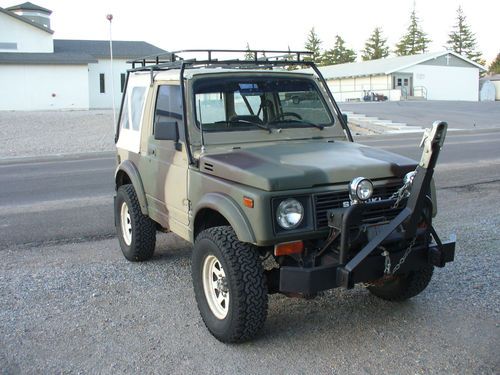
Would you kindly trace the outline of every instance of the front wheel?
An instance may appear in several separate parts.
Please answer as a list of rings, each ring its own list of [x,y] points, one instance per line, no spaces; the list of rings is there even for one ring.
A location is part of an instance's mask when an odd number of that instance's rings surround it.
[[[267,287],[262,265],[257,251],[252,245],[238,241],[233,229],[227,226],[208,228],[200,233],[196,239],[192,256],[192,274],[195,296],[202,319],[209,330],[217,339],[223,342],[241,342],[253,338],[262,328],[266,319],[268,302]]]
[[[432,277],[434,268],[432,265],[428,265],[417,270],[411,271],[405,274],[397,275],[392,278],[392,279],[375,284],[368,287],[370,293],[382,299],[390,301],[403,301],[413,297],[421,293],[428,285]]]

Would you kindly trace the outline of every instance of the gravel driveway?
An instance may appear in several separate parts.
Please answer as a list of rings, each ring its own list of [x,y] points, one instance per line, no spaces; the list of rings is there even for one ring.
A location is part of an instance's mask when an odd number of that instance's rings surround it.
[[[140,264],[128,263],[121,254],[116,239],[35,247],[19,247],[1,251],[0,276],[0,373],[150,373],[173,374],[406,374],[429,373],[452,374],[497,374],[499,367],[499,320],[500,312],[499,277],[500,217],[499,182],[439,190],[440,212],[436,225],[443,238],[455,230],[459,236],[456,261],[443,269],[437,269],[430,285],[422,294],[404,303],[390,303],[379,300],[360,287],[350,291],[340,290],[330,291],[311,301],[286,298],[280,295],[271,295],[269,316],[262,335],[253,342],[240,345],[224,345],[215,340],[204,327],[197,310],[191,285],[189,245],[171,235],[160,235],[154,260]]]
[[[8,112],[0,111],[0,159],[7,159],[23,157],[36,157],[67,154],[114,151],[115,147],[114,140],[115,129],[113,125],[112,110],[90,110],[88,111],[34,111],[30,112],[16,111]],[[370,131],[352,124],[351,131],[358,135],[369,135]]]
[[[24,112],[20,111],[10,112],[0,111],[0,158],[7,158],[49,155],[71,153],[81,153],[105,151],[110,151],[114,149],[114,136],[115,132],[111,110],[91,110],[89,111],[42,111]]]

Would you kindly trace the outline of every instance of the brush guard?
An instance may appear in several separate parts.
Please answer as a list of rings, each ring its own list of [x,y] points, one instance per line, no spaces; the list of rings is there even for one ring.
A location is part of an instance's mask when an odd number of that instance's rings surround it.
[[[444,142],[447,130],[447,122],[435,121],[432,128],[425,131],[420,145],[423,149],[423,153],[407,195],[406,204],[395,218],[384,225],[369,227],[367,233],[368,241],[354,257],[348,259],[350,247],[350,228],[361,225],[363,214],[367,210],[391,207],[400,202],[400,198],[367,203],[354,204],[346,209],[331,210],[328,214],[329,226],[335,230],[340,231],[340,243],[338,263],[312,267],[295,267],[285,266],[280,268],[280,284],[279,288],[280,292],[311,294],[319,291],[338,287],[353,288],[356,283],[379,279],[387,273],[387,263],[397,264],[397,273],[404,273],[428,264],[441,267],[454,260],[455,244],[455,235],[451,236],[450,241],[442,242],[431,224],[430,217],[421,216],[425,206],[430,204],[427,194],[430,190],[430,185],[439,154]],[[372,253],[388,241],[402,241],[409,245],[406,249],[377,256]],[[418,227],[423,218],[427,227],[424,231]],[[417,242],[416,238],[423,238],[426,240]]]

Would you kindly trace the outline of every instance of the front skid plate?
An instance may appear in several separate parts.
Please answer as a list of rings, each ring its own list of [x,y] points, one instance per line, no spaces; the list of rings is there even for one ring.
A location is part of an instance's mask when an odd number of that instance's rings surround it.
[[[294,293],[312,294],[323,290],[332,289],[338,287],[352,288],[356,283],[372,281],[383,277],[384,271],[385,258],[380,255],[375,255],[367,258],[362,262],[351,272],[347,271],[342,265],[335,264],[308,268],[284,266],[280,268],[280,275],[279,292]],[[454,258],[455,244],[454,240],[442,244],[441,250],[436,244],[427,247],[415,247],[400,268],[398,274],[405,273],[429,264],[442,267],[448,262],[452,262]],[[391,253],[391,263],[395,265],[404,254],[404,250],[397,253]]]

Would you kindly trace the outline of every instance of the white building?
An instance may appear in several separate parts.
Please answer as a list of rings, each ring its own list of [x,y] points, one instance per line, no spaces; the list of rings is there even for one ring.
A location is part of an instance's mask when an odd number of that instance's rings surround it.
[[[404,56],[321,67],[320,69],[337,100],[342,101],[363,100],[365,96],[371,97],[371,93],[385,95],[390,100],[416,99],[478,101],[479,93],[479,72],[486,70],[482,66],[454,52],[448,51],[444,51],[408,56]]]
[[[126,72],[130,65],[125,61],[143,56],[167,53],[165,51],[145,42],[139,41],[113,41],[113,85],[111,81],[111,65],[109,41],[81,40],[53,40],[53,32],[50,28],[50,17],[51,11],[28,2],[6,9],[0,7],[0,110],[34,110],[108,108],[112,108],[112,89],[114,84],[115,102],[119,106]]]

